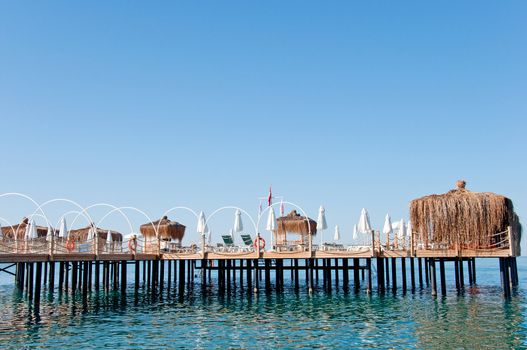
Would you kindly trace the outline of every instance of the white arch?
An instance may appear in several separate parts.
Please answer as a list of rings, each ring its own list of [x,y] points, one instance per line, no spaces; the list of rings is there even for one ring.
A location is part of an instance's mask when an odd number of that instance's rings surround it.
[[[199,218],[199,214],[197,213],[192,209],[188,207],[184,206],[176,206],[169,209],[162,214],[161,218],[165,216],[168,216],[168,212],[169,213],[176,210],[181,209],[185,210],[193,214],[196,218],[197,219]],[[156,231],[156,236],[158,236],[158,231],[159,225],[158,225],[155,231]]]
[[[49,220],[42,209],[40,205],[34,199],[27,195],[21,193],[15,192],[11,192],[7,193],[4,193],[0,195],[0,198],[8,196],[14,196],[21,197],[30,201],[38,208],[34,211],[40,210],[40,211],[48,225],[48,227],[50,222]]]
[[[87,210],[97,207],[109,207],[115,210],[120,212],[127,222],[132,232],[132,225],[127,215],[125,214],[117,207],[108,203],[97,203],[84,208],[83,209],[81,213],[86,213],[87,215]],[[73,227],[73,226],[80,214],[75,217],[73,223],[72,221],[71,227]],[[92,220],[91,223],[95,224]]]
[[[55,202],[65,202],[73,205],[77,207],[82,210],[83,208],[81,205],[74,201],[66,198],[57,198],[46,201],[37,208],[37,210],[43,210],[42,208],[45,206]],[[79,212],[87,218],[89,222],[92,222],[92,220],[88,213]]]
[[[208,218],[206,221],[206,224],[210,222],[213,217],[220,212],[224,210],[230,209],[239,210],[247,216],[248,216],[253,225],[254,230],[255,230],[254,234],[258,234],[258,228],[256,223],[252,217],[248,212],[241,208],[234,206],[225,206],[220,208],[219,208],[212,213]]]

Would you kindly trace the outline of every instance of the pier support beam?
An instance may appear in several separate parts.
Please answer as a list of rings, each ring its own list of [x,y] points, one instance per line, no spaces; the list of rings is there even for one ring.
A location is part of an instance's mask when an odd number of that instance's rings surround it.
[[[355,292],[358,292],[360,289],[360,259],[358,258],[353,258],[354,279],[354,288]]]
[[[446,282],[445,267],[445,263],[443,258],[440,258],[439,261],[440,267],[440,271],[441,289],[441,293],[444,297],[446,294]]]
[[[41,287],[42,269],[42,262],[37,262],[36,265],[35,287],[34,303],[35,309],[39,310],[40,304]]]
[[[402,281],[402,285],[403,293],[406,293],[407,289],[407,285],[406,266],[406,258],[404,257],[402,258],[401,259],[401,267]]]
[[[437,285],[436,272],[436,268],[435,259],[431,258],[429,258],[428,261],[430,277],[432,290],[431,292],[433,296],[437,296]]]
[[[396,293],[397,289],[397,285],[396,262],[396,258],[391,258],[392,272],[392,292],[395,293]]]

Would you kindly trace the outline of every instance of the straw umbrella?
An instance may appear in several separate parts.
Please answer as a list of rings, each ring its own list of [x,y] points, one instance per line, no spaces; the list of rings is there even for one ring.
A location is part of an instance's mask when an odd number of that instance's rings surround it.
[[[472,249],[500,247],[500,243],[508,239],[510,233],[512,255],[516,256],[520,255],[520,243],[522,228],[511,200],[504,196],[488,192],[472,192],[465,188],[466,183],[460,179],[457,184],[457,188],[444,194],[426,196],[412,201],[410,205],[410,220],[415,233],[414,238],[425,246],[446,244],[452,247],[457,246]]]
[[[390,243],[390,235],[391,235],[393,230],[392,228],[392,224],[391,219],[389,214],[386,214],[383,230],[382,232],[386,235],[386,246],[388,247]]]
[[[339,241],[340,239],[340,230],[338,225],[335,226],[334,241]]]
[[[319,211],[317,222],[317,231],[320,231],[321,233],[320,245],[322,246],[323,242],[323,236],[322,232],[328,228],[325,215],[325,208],[322,206],[320,206]]]
[[[268,219],[267,221],[266,230],[270,232],[271,234],[271,250],[273,246],[273,231],[276,230],[277,225],[276,218],[274,210],[275,209],[271,206],[269,209]]]

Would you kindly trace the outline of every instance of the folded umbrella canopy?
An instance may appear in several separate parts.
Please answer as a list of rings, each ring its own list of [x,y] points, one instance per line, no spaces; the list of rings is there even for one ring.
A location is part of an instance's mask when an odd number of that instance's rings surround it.
[[[53,234],[53,230],[49,225],[48,230],[46,236],[46,240],[47,242],[51,242]]]
[[[267,222],[266,229],[267,231],[271,232],[271,248],[273,245],[273,231],[276,230],[277,225],[276,218],[274,210],[275,209],[271,206],[269,209],[269,213]]]
[[[334,241],[336,241],[340,240],[340,230],[338,225],[335,226]]]
[[[404,219],[399,220],[398,231],[397,237],[399,241],[403,241],[405,237],[406,233],[406,229]]]
[[[39,238],[38,237],[38,235],[36,226],[34,220],[31,220],[27,226],[26,225],[25,238],[26,240]]]
[[[385,220],[383,228],[383,232],[386,236],[386,244],[389,245],[390,241],[390,236],[392,235],[392,231],[393,232],[391,219],[389,214],[387,214],[385,218]]]
[[[326,230],[328,228],[325,215],[325,208],[322,206],[320,206],[319,211],[317,222],[317,231],[320,231],[321,233],[321,239],[320,243],[322,246],[323,242],[323,236],[322,231]]]
[[[206,235],[204,234],[208,231],[208,227],[206,221],[205,215],[203,211],[201,211],[198,218],[197,231],[199,233],[202,235]]]
[[[65,218],[62,218],[60,224],[59,233],[59,237],[62,238],[67,238],[68,233],[67,229],[66,222]]]
[[[237,208],[235,215],[234,228],[234,232],[239,233],[243,231],[243,225],[241,215],[241,211],[238,209]]]
[[[365,236],[364,243],[367,242],[368,238],[369,238],[368,234],[371,233],[372,230],[369,217],[367,210],[364,208],[361,210],[361,214],[357,228],[359,234]]]
[[[87,240],[92,240],[94,239],[96,234],[97,234],[97,232],[94,225],[92,224],[90,228],[88,233]]]

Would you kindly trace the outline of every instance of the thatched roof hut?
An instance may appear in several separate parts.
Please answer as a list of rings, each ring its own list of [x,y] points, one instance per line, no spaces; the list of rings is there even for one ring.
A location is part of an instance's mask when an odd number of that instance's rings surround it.
[[[140,232],[144,237],[149,238],[156,237],[156,230],[160,238],[166,240],[174,239],[181,242],[185,234],[186,226],[174,221],[169,220],[167,216],[165,216],[159,220],[149,223],[144,224],[140,226]]]
[[[88,226],[80,229],[70,230],[69,235],[70,239],[77,241],[86,241],[92,226]],[[118,232],[106,229],[96,228],[99,239],[103,241],[107,241],[108,232],[110,232],[112,236],[112,242],[122,242],[123,238],[122,234]]]
[[[20,224],[18,224],[11,226],[7,226],[1,227],[2,234],[4,238],[9,239],[14,239],[16,233],[17,239],[24,239],[26,228],[29,224],[29,218],[23,218]],[[36,228],[38,237],[46,237],[48,229],[47,227],[39,226],[37,224]]]
[[[504,196],[486,192],[481,193],[468,191],[465,187],[466,183],[460,180],[457,184],[459,188],[440,195],[432,195],[413,200],[410,205],[410,218],[415,236],[417,240],[426,244],[431,243],[453,245],[463,248],[478,249],[501,248],[500,243],[508,238],[507,229],[511,227],[511,244],[514,255],[519,255],[520,251],[521,226],[511,200]]]
[[[277,227],[273,233],[276,239],[275,242],[278,244],[283,244],[287,243],[286,234],[289,233],[299,234],[302,237],[298,243],[306,243],[309,233],[314,236],[317,232],[317,223],[313,219],[303,216],[299,215],[295,209],[285,216],[281,217],[277,219]]]

